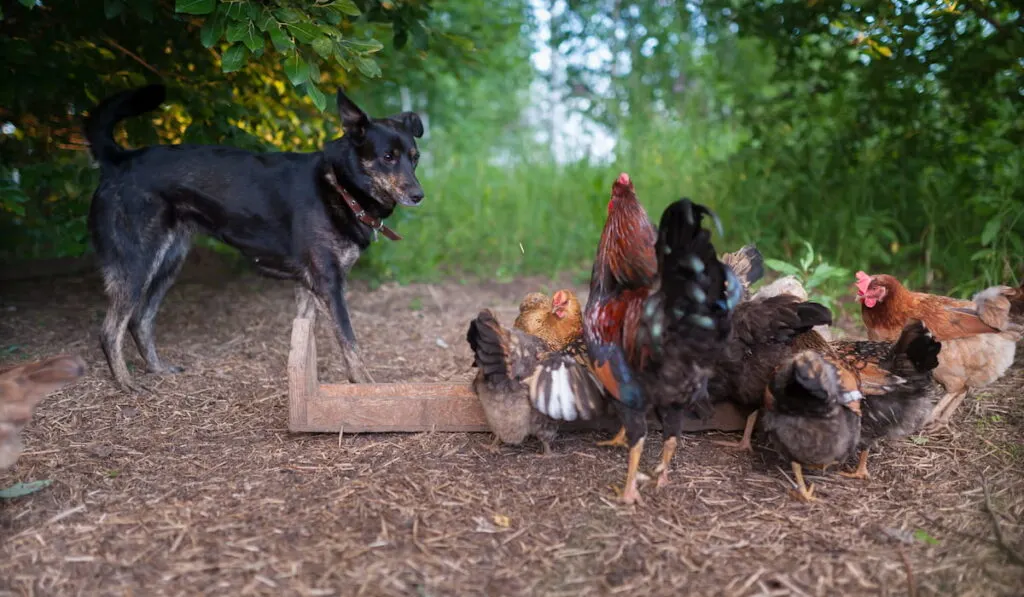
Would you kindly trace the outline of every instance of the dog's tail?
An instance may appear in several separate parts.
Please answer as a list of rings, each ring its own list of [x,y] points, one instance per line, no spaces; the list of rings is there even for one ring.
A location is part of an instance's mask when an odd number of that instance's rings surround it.
[[[91,111],[84,124],[85,134],[90,145],[92,156],[102,164],[116,160],[125,150],[115,142],[113,135],[114,128],[119,121],[156,109],[166,99],[166,87],[159,83],[121,92],[104,100]]]

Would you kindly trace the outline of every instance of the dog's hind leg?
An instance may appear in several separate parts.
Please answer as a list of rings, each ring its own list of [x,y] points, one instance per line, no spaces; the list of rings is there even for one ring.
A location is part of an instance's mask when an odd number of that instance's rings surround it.
[[[139,390],[131,382],[123,352],[123,341],[133,312],[141,297],[141,288],[133,288],[123,273],[112,268],[104,268],[103,272],[107,293],[110,301],[100,335],[101,346],[115,381],[125,390]]]
[[[183,265],[189,249],[190,235],[186,232],[178,230],[170,232],[162,242],[147,275],[144,298],[134,312],[129,323],[129,330],[140,353],[147,363],[147,371],[151,373],[179,373],[183,371],[183,367],[172,365],[165,365],[159,357],[155,346],[154,329],[155,318],[166,293],[173,284]]]

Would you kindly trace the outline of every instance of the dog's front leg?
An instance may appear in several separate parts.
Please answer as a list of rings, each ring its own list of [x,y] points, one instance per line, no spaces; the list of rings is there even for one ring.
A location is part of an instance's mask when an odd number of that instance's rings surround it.
[[[320,280],[314,282],[314,292],[327,306],[333,319],[336,336],[341,350],[342,358],[345,364],[347,378],[352,383],[375,383],[367,370],[358,354],[356,341],[344,295],[345,287],[345,276],[342,269],[336,266],[327,269],[329,273]]]

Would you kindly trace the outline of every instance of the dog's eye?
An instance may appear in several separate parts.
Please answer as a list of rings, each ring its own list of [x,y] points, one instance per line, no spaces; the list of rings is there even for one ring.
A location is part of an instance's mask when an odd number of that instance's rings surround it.
[[[395,161],[395,157],[393,153],[391,152],[386,152],[383,156],[384,160],[388,162],[393,162]]]

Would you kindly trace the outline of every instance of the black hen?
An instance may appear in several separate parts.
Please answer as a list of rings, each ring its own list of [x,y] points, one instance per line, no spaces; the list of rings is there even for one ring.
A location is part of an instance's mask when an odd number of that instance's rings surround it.
[[[783,294],[774,296],[743,301],[736,308],[733,317],[732,328],[723,357],[716,365],[709,387],[713,402],[730,402],[749,416],[741,442],[715,442],[733,448],[752,450],[750,441],[765,391],[777,367],[795,352],[794,342],[797,337],[812,330],[815,326],[832,324],[832,314],[828,308],[818,303],[804,301],[792,295]]]
[[[769,386],[764,417],[764,427],[775,445],[791,463],[797,485],[797,497],[805,501],[812,501],[814,486],[806,486],[802,473],[803,465],[823,468],[838,461],[844,461],[856,448],[860,435],[859,393],[846,391],[838,369],[825,355],[815,350],[804,350],[785,360],[775,373]]]
[[[939,365],[938,357],[942,346],[919,320],[907,324],[897,342],[863,341],[840,341],[832,343],[832,347],[849,366],[858,373],[860,389],[863,394],[860,451],[858,467],[853,473],[840,473],[845,476],[868,479],[867,462],[869,450],[880,440],[902,438],[917,432],[925,423],[934,405],[944,393],[944,389],[933,377],[932,372]]]
[[[717,217],[706,207],[682,198],[663,211],[656,248],[659,276],[651,296],[646,300],[637,339],[648,355],[640,378],[648,408],[652,408],[662,422],[664,442],[660,461],[656,469],[659,487],[667,483],[669,465],[680,439],[684,414],[688,411],[707,416],[712,411],[707,384],[714,363],[720,358],[730,331],[732,311],[742,298],[743,286],[731,268],[719,261],[710,240],[711,232],[702,226],[704,216],[708,216],[718,225]],[[646,419],[643,411],[622,406],[619,410],[631,446],[630,469],[635,471],[646,432]]]

